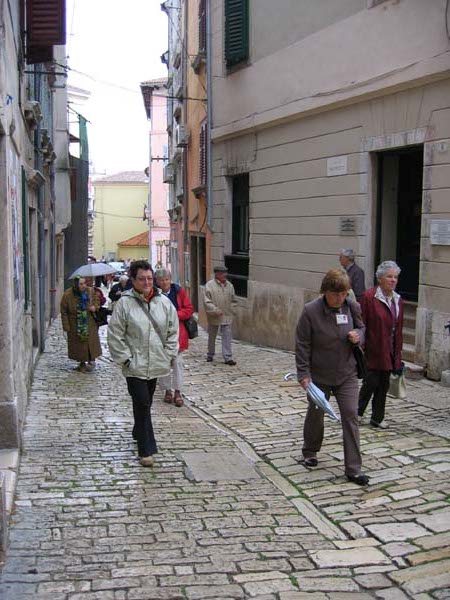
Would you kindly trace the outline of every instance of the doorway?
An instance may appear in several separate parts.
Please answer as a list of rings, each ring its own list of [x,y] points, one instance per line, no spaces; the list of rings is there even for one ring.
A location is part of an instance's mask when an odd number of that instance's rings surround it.
[[[191,263],[191,284],[190,291],[191,301],[195,311],[198,312],[199,308],[199,287],[206,284],[206,238],[203,236],[192,235],[190,238],[190,247],[191,251],[190,255]]]
[[[375,260],[375,266],[386,260],[395,260],[401,269],[397,290],[404,299],[415,303],[418,299],[420,255],[422,199],[423,163],[423,146],[419,145],[377,153],[378,191],[376,225]]]

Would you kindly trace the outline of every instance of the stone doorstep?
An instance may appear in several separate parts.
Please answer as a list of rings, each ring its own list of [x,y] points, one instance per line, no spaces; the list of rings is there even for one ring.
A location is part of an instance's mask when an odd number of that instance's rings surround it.
[[[13,504],[19,461],[19,449],[8,449],[6,450],[0,450],[0,551],[6,547],[8,522],[11,512]]]
[[[424,378],[424,367],[420,365],[408,361],[404,361],[405,367],[405,375],[406,379],[416,380]]]

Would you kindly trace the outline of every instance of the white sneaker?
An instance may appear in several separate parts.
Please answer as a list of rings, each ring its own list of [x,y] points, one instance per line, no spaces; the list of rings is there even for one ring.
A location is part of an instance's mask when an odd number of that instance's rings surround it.
[[[152,467],[154,464],[154,460],[152,456],[148,456],[146,457],[140,457],[139,461],[142,466],[147,467]]]

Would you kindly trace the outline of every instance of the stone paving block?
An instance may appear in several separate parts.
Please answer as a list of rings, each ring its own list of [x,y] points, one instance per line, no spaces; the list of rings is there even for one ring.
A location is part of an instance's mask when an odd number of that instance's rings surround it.
[[[443,533],[420,538],[417,541],[417,545],[425,549],[437,548],[442,546],[442,547],[450,545],[450,532],[446,533]]]
[[[429,532],[423,527],[413,522],[406,523],[400,523],[378,524],[368,525],[367,527],[368,531],[384,542],[401,541],[418,538],[422,536],[426,536]]]
[[[379,590],[375,592],[377,598],[380,598],[384,600],[408,600],[409,596],[397,588],[390,587],[383,590]]]
[[[361,590],[359,586],[352,578],[336,577],[311,577],[311,578],[299,576],[297,580],[299,588],[302,591],[340,592],[353,592]]]
[[[257,581],[275,580],[278,579],[286,580],[286,574],[279,571],[264,570],[263,572],[255,573],[250,573],[233,575],[232,580],[239,584]]]
[[[214,585],[208,586],[194,586],[186,588],[185,593],[188,600],[201,600],[211,598],[215,599],[221,596],[227,595],[234,599],[240,599],[246,597],[242,588],[238,585],[228,584],[229,585],[215,586]],[[156,595],[154,599],[158,598]],[[172,600],[170,597],[168,600]]]
[[[247,596],[253,598],[256,596],[268,593],[279,593],[285,591],[294,591],[298,588],[285,576],[285,579],[274,579],[261,582],[254,582],[244,583],[243,587]]]
[[[408,593],[413,594],[450,586],[450,560],[445,560],[404,569],[391,573],[390,577],[404,589]]]
[[[405,557],[407,561],[412,565],[416,565],[446,558],[450,558],[450,546],[431,550],[424,552],[418,552],[414,554],[409,554]]]
[[[407,555],[408,554],[419,550],[419,547],[410,543],[406,542],[394,542],[383,545],[382,549],[390,556],[394,557]],[[417,543],[421,545],[421,540],[427,538],[420,538]]]
[[[423,525],[429,529],[433,531],[438,533],[448,531],[450,531],[450,507],[449,509],[440,511],[427,515],[417,517],[417,522]]]
[[[390,560],[381,552],[376,548],[370,547],[362,548],[339,550],[323,550],[311,555],[312,560],[316,563],[319,568],[328,567],[350,566],[369,565],[379,565],[390,564]]]
[[[372,574],[360,575],[355,577],[355,581],[364,588],[373,589],[385,588],[391,585],[391,581],[384,575],[379,573]]]

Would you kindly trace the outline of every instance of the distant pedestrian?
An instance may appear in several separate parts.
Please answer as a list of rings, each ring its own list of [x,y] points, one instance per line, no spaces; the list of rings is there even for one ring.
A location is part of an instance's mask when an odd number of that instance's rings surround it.
[[[402,367],[401,357],[403,341],[403,302],[399,294],[395,290],[401,269],[394,261],[385,261],[378,266],[376,273],[378,285],[366,291],[363,295],[360,302],[364,321],[366,325],[365,353],[368,367],[368,372],[360,391],[358,413],[361,419],[369,402],[372,397],[372,407],[370,423],[373,427],[387,428],[384,423],[386,398],[389,387],[390,371],[400,371]]]
[[[187,331],[184,322],[192,316],[194,312],[192,304],[186,291],[178,284],[172,283],[171,272],[167,269],[160,269],[155,272],[155,277],[156,285],[160,288],[162,292],[172,303],[176,309],[179,321],[179,349],[177,357],[173,360],[171,374],[165,377],[159,377],[159,387],[164,393],[164,402],[171,403],[180,408],[183,404],[183,399],[182,395],[183,387],[183,352],[187,350],[189,345],[189,340]]]
[[[301,387],[305,390],[312,380],[323,392],[328,400],[332,393],[336,398],[341,416],[343,435],[345,471],[348,480],[359,485],[367,485],[369,478],[361,472],[362,461],[359,443],[359,427],[357,415],[358,397],[358,385],[356,363],[352,348],[354,344],[363,343],[365,328],[361,318],[360,306],[346,297],[351,284],[349,277],[339,269],[334,269],[327,272],[321,284],[321,297],[306,304],[298,323],[296,333],[296,355],[297,377]],[[317,454],[321,450],[324,434],[324,412],[320,409],[308,398],[309,403],[304,425],[303,457],[306,467],[316,467],[318,463]]]
[[[133,262],[128,272],[134,288],[123,293],[116,305],[108,327],[108,344],[111,356],[116,363],[122,366],[122,373],[126,378],[128,390],[132,399],[134,419],[133,436],[137,441],[139,458],[142,466],[148,467],[153,466],[157,447],[152,424],[151,409],[157,378],[170,374],[171,361],[178,355],[178,317],[173,304],[154,285],[154,277],[150,264],[145,260]]]
[[[214,269],[214,278],[207,282],[205,288],[204,303],[208,324],[208,342],[207,361],[212,363],[215,352],[215,343],[217,334],[220,328],[222,340],[222,353],[225,364],[232,366],[237,365],[232,356],[232,324],[234,312],[237,305],[234,287],[227,279],[227,275],[228,269],[224,266],[216,266]]]
[[[119,277],[119,282],[115,283],[111,288],[109,294],[109,298],[111,302],[111,310],[113,310],[115,305],[125,291],[132,288],[132,283],[130,279],[129,279],[127,275],[123,275]]]
[[[339,261],[340,263],[347,273],[351,282],[351,287],[358,302],[365,290],[365,277],[363,269],[355,263],[355,255],[354,250],[350,248],[340,250]]]
[[[68,351],[69,359],[80,362],[76,370],[83,372],[88,372],[93,370],[92,362],[102,354],[98,331],[98,327],[93,315],[98,309],[101,304],[93,289],[88,287],[85,278],[77,276],[73,280],[72,287],[66,290],[61,299],[60,308],[63,330],[67,333]]]

